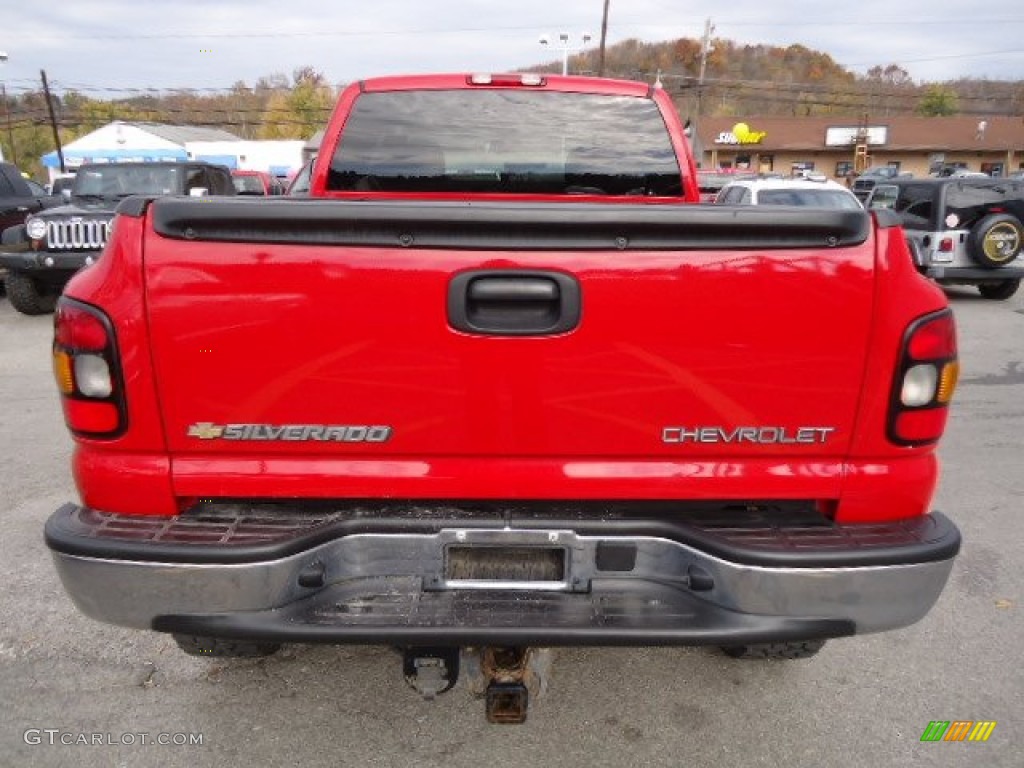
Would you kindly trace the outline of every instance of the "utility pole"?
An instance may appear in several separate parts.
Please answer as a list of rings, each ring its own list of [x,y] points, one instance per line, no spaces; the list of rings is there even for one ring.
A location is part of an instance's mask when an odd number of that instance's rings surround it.
[[[702,40],[700,65],[697,89],[697,97],[696,112],[699,117],[701,108],[702,93],[706,70],[707,57],[709,52],[713,50],[711,43],[711,36],[715,29],[709,17],[705,22],[704,34]]]
[[[713,50],[711,43],[711,36],[715,29],[708,17],[705,22],[704,33],[702,39],[700,65],[696,91],[695,113],[691,123],[692,143],[698,167],[702,166],[704,148],[701,143],[698,130],[702,108],[702,94],[706,70],[707,57],[709,52]]]
[[[59,162],[60,170],[62,174],[66,172],[65,162],[57,124],[47,80],[45,70],[40,70],[44,95],[47,105]]]
[[[4,107],[8,137],[11,153],[11,162],[17,166],[17,155],[12,126],[10,108],[7,97],[6,88],[5,83],[0,83],[0,89],[2,89],[2,98],[4,103]]]
[[[609,9],[610,0],[604,0],[599,52],[598,78],[605,76],[605,59],[606,43]]]

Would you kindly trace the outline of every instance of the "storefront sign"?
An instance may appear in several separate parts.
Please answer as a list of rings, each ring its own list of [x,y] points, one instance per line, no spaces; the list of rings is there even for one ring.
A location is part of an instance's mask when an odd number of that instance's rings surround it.
[[[760,144],[767,134],[765,131],[752,131],[747,123],[739,122],[733,126],[731,131],[724,131],[719,133],[715,140],[715,144],[742,145]]]
[[[887,141],[887,126],[835,126],[826,128],[825,147],[844,147],[856,144],[858,137],[862,132],[867,144],[872,146],[885,145]]]

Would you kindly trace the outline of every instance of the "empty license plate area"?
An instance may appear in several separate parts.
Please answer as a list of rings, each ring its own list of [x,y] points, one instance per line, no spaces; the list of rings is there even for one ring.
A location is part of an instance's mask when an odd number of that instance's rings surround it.
[[[447,588],[510,589],[565,589],[569,582],[570,561],[569,550],[556,534],[528,535],[518,532],[461,532],[444,546],[443,586]]]
[[[445,576],[447,581],[479,581],[565,582],[565,549],[555,548],[480,546],[451,546],[447,551]]]

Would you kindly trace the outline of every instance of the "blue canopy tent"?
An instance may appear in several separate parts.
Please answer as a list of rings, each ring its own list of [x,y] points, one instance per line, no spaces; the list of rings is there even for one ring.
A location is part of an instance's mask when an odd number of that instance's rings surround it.
[[[69,149],[64,151],[65,166],[73,168],[89,162],[146,162],[169,161],[183,161],[188,159],[187,154],[184,148],[176,149],[162,148],[158,149],[128,148],[111,150],[103,149]],[[41,161],[46,168],[59,168],[59,160],[57,153],[53,151],[42,156]]]
[[[230,169],[236,169],[238,166],[238,159],[236,155],[218,154],[207,155],[201,154],[196,156],[196,160],[224,166]]]

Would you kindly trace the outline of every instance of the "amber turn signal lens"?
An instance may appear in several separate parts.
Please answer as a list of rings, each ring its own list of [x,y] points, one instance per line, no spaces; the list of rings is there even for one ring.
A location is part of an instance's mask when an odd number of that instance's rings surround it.
[[[66,395],[72,394],[74,390],[74,384],[70,356],[65,352],[56,349],[53,353],[53,364],[54,374],[61,394]]]
[[[959,363],[956,359],[945,364],[941,373],[938,391],[936,399],[939,403],[944,404],[949,403],[953,396],[958,381],[959,373]]]

